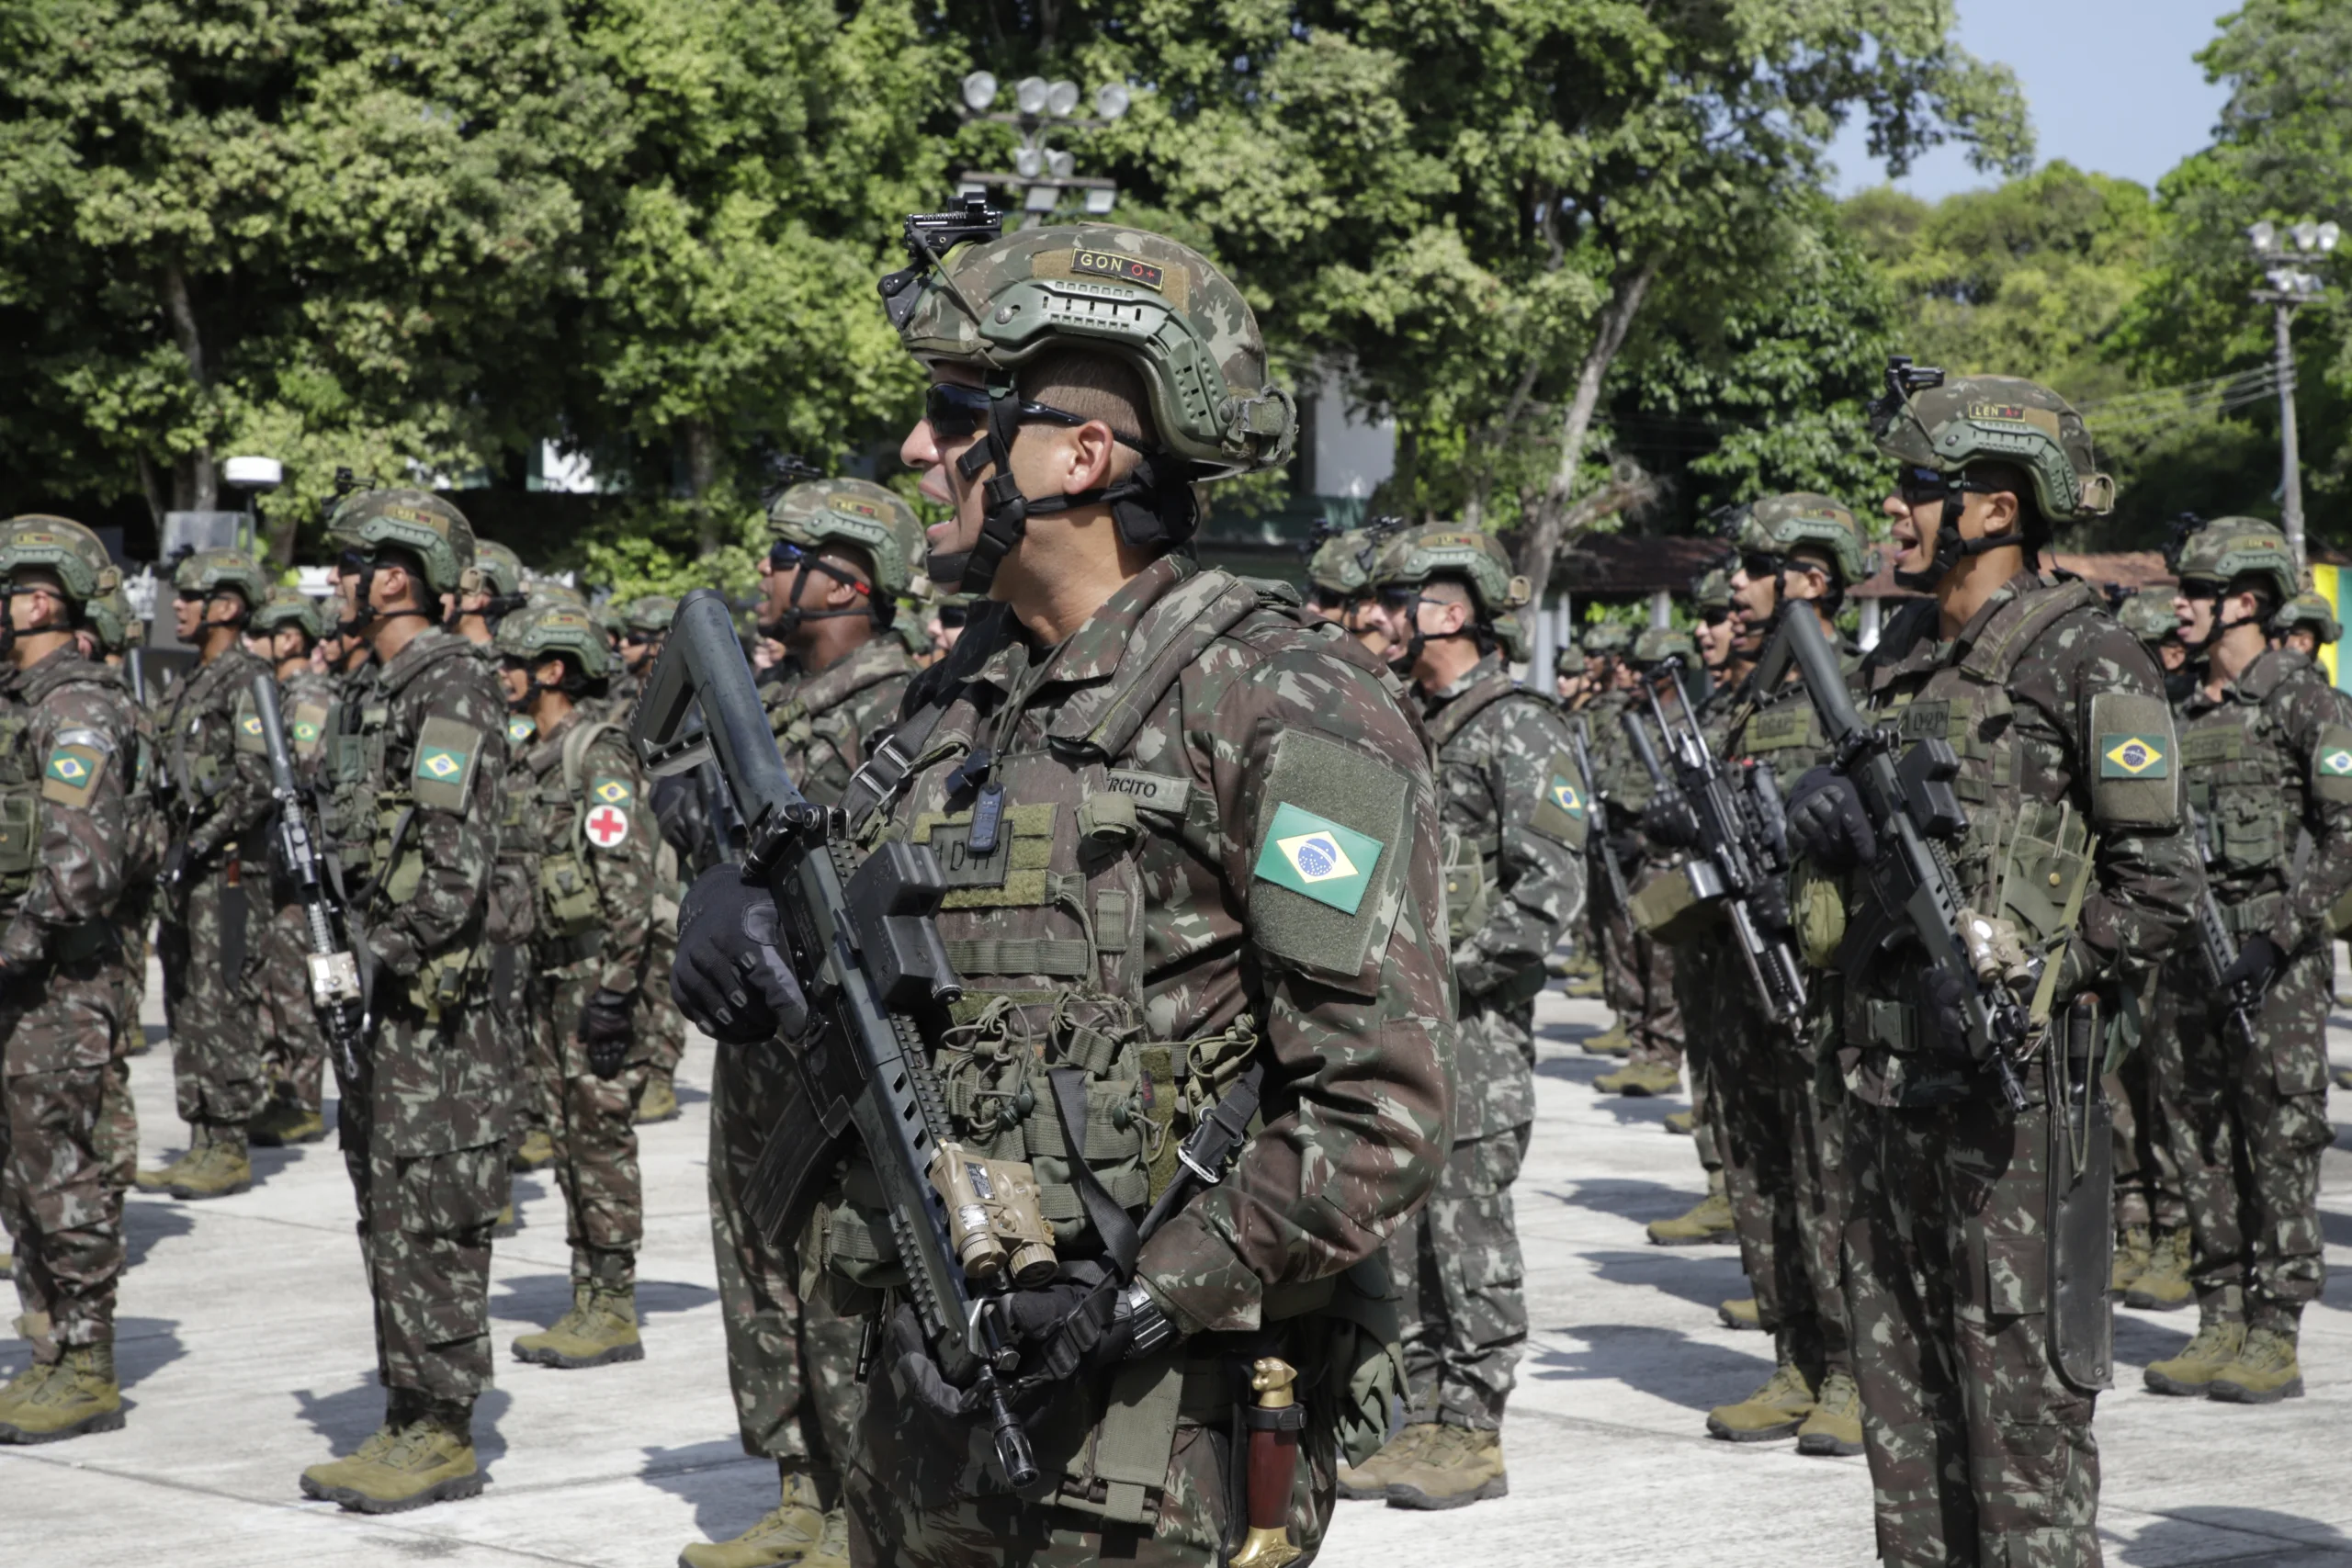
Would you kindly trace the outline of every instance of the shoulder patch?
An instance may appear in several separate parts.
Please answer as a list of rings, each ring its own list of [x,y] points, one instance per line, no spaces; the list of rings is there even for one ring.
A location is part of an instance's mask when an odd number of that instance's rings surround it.
[[[2168,738],[2135,733],[2127,735],[2103,734],[2098,737],[2101,778],[2134,778],[2159,779],[2169,775],[2170,759],[2166,747]]]
[[[2096,693],[2090,701],[2086,739],[2089,742],[2093,819],[2100,829],[2169,828],[2180,821],[2179,776],[2173,761],[2178,747],[2168,705],[2161,694],[2113,690]]]
[[[1413,791],[1408,774],[1312,731],[1287,729],[1276,733],[1270,746],[1254,840],[1257,846],[1247,891],[1252,939],[1267,955],[1329,984],[1370,994],[1401,906]]]
[[[236,751],[266,755],[267,747],[264,728],[249,693],[240,693],[233,710],[233,747]]]
[[[635,804],[634,785],[626,778],[609,775],[600,775],[593,778],[587,793],[589,804],[625,808]]]
[[[2336,723],[2322,726],[2312,755],[2311,778],[2312,792],[2321,800],[2332,803],[2352,801],[2352,728]]]
[[[296,754],[307,757],[317,753],[325,735],[329,710],[325,705],[312,702],[302,702],[296,705],[291,715],[288,728],[288,739]]]
[[[1555,751],[1544,771],[1539,800],[1528,821],[1533,830],[1579,850],[1583,849],[1591,814],[1585,786],[1572,757],[1565,751]]]
[[[527,743],[537,732],[537,725],[534,719],[523,715],[514,715],[508,718],[505,732],[509,747],[516,747]]]
[[[43,769],[40,794],[44,800],[73,807],[85,807],[89,804],[104,773],[108,751],[87,744],[62,743],[52,746]]]
[[[1381,841],[1287,802],[1278,804],[1252,874],[1278,886],[1287,887],[1351,916],[1358,910],[1385,847]]]
[[[421,807],[459,813],[467,808],[469,790],[479,765],[483,739],[480,731],[460,721],[437,715],[426,718],[419,733],[411,782],[412,792]]]

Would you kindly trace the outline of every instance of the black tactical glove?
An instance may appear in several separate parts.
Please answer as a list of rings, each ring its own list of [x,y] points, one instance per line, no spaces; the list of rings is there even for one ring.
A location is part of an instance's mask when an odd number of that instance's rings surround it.
[[[808,1021],[805,996],[783,950],[774,897],[765,886],[745,881],[737,866],[722,863],[697,877],[681,906],[679,942],[672,974],[673,997],[688,1018],[716,1039],[732,1044],[758,1043],[781,1034],[797,1035]]]
[[[1021,1352],[1020,1378],[1059,1383],[1081,1370],[1097,1371],[1125,1359],[1133,1320],[1117,1313],[1119,1291],[1108,1279],[1092,1282],[1058,1280],[1040,1287],[1013,1291],[1004,1300],[1001,1312],[1008,1337]]]
[[[1662,848],[1692,849],[1699,845],[1702,834],[1699,822],[1694,812],[1679,790],[1660,791],[1644,810],[1640,819],[1641,832],[1652,844]]]
[[[1921,1042],[1928,1050],[1955,1057],[1974,1058],[1967,1030],[1967,1004],[1976,989],[1972,982],[1941,966],[1924,969],[1917,1002],[1918,1019],[1925,1039]]]
[[[2239,955],[2221,977],[2221,988],[2226,993],[2249,981],[2258,990],[2266,988],[2275,976],[2283,959],[2281,950],[2267,935],[2256,933],[2247,936],[2242,942]]]
[[[591,1069],[599,1078],[609,1079],[620,1074],[634,1039],[632,997],[599,987],[588,997],[582,1008],[578,1032]]]
[[[1795,852],[1834,873],[1876,861],[1877,842],[1859,792],[1850,779],[1828,767],[1816,767],[1799,778],[1787,802],[1788,838]]]
[[[940,1420],[955,1423],[967,1422],[978,1413],[980,1402],[977,1393],[949,1383],[928,1346],[913,1306],[902,1303],[885,1328],[885,1363],[898,1393]]]

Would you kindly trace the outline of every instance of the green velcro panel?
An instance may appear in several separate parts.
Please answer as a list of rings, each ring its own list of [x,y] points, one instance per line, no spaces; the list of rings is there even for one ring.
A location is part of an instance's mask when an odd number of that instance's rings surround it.
[[[2110,691],[2092,696],[2086,738],[2094,747],[2092,791],[2094,821],[2101,828],[2169,828],[2180,821],[2179,771],[2171,764],[2177,747],[2168,706],[2160,694]]]
[[[1539,801],[1529,820],[1530,829],[1580,851],[1584,847],[1589,818],[1589,807],[1581,775],[1569,754],[1555,750],[1546,767]]]
[[[452,812],[465,811],[470,784],[479,765],[484,737],[474,728],[452,717],[437,715],[427,717],[421,728],[412,774],[411,790],[419,806]]]
[[[1174,1356],[1163,1356],[1123,1367],[1117,1375],[1093,1446],[1092,1478],[1106,1483],[1101,1509],[1104,1519],[1146,1528],[1157,1523],[1159,1508],[1154,1499],[1167,1485],[1167,1473],[1180,1416],[1184,1381],[1182,1361]]]
[[[2312,755],[2311,780],[2314,795],[2324,802],[2352,801],[2352,728],[2331,724],[2322,728]]]
[[[1406,863],[1412,788],[1408,777],[1389,765],[1310,731],[1285,728],[1271,739],[1255,837],[1261,852],[1248,890],[1251,931],[1262,951],[1331,983],[1361,988],[1368,963],[1376,966],[1395,922]],[[1330,859],[1323,840],[1345,854],[1363,884],[1344,900],[1334,900],[1346,868]],[[1371,863],[1364,865],[1350,844],[1370,845]]]
[[[944,943],[949,962],[958,975],[1021,976],[1036,975],[1081,979],[1092,970],[1086,942],[1081,939],[981,938],[948,940]]]
[[[1792,706],[1768,713],[1759,713],[1749,719],[1744,728],[1741,741],[1749,752],[1764,752],[1807,745],[1813,735],[1813,716],[1809,707]],[[1942,720],[1937,721],[1939,733]]]
[[[2210,725],[2191,730],[2179,738],[2179,752],[2184,766],[2206,766],[2242,760],[2245,755],[2245,735],[2239,725],[2233,719],[2223,725]]]

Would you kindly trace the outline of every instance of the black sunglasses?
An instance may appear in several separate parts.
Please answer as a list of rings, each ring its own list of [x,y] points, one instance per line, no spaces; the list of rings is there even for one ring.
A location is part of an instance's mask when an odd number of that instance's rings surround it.
[[[939,437],[957,441],[985,427],[992,400],[988,389],[955,383],[933,383],[926,392],[925,417]],[[1047,405],[1023,400],[1016,411],[1022,423],[1041,422],[1073,427],[1090,423],[1085,417]]]
[[[781,572],[805,567],[825,575],[862,594],[870,596],[873,589],[842,569],[788,541],[778,541],[772,546],[768,559],[772,570]]]
[[[2177,591],[2182,598],[2191,601],[2217,600],[2224,594],[2225,585],[2218,580],[2190,579],[2180,581]]]

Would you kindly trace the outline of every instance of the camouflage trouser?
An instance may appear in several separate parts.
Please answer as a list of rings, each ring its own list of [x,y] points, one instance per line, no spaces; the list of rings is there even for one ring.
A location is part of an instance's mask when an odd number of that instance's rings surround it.
[[[1408,1421],[1434,1421],[1477,1429],[1498,1429],[1528,1329],[1522,1256],[1516,1232],[1510,1187],[1520,1170],[1532,1129],[1522,1126],[1490,1135],[1457,1139],[1428,1201],[1403,1223],[1389,1243],[1389,1268],[1400,1294]]]
[[[2171,967],[2155,1025],[2143,1041],[2157,1082],[2156,1098],[2169,1111],[2169,1147],[2180,1172],[2191,1231],[2192,1278],[2201,1310],[2274,1328],[2292,1327],[2305,1303],[2319,1298],[2324,1281],[2323,1237],[2317,1203],[2321,1155],[2334,1136],[2326,1111],[2325,1021],[2333,995],[2332,944],[2314,944],[2290,957],[2269,987],[2257,1020],[2260,1047],[2250,1051],[2225,1009],[2215,1008],[2194,964]]]
[[[636,1091],[645,1078],[642,1042],[615,1077],[600,1078],[591,1069],[577,1032],[582,1009],[595,982],[599,965],[594,959],[537,976],[537,1058],[542,1066],[541,1094],[549,1112],[548,1128],[555,1149],[554,1173],[565,1198],[572,1278],[614,1286],[633,1284],[635,1258],[644,1234],[642,1185],[633,1114]]]
[[[1612,907],[1598,925],[1599,949],[1597,956],[1603,972],[1604,998],[1634,1043],[1633,1061],[1663,1062],[1679,1067],[1682,1060],[1684,1028],[1675,988],[1673,951],[1668,946],[1636,931],[1626,915]]]
[[[1175,1355],[1184,1355],[1173,1438],[1157,1507],[1140,1486],[1135,1522],[1115,1522],[1077,1508],[1025,1502],[1005,1492],[972,1496],[970,1481],[988,1445],[985,1430],[967,1427],[944,1432],[877,1369],[869,1382],[858,1455],[846,1477],[853,1562],[893,1568],[1087,1568],[1109,1561],[1163,1568],[1216,1568],[1242,1539],[1242,1459],[1233,1451],[1233,1393],[1248,1353],[1278,1355],[1305,1370],[1317,1361],[1279,1333],[1261,1348],[1220,1350],[1206,1341],[1121,1370],[1120,1388],[1150,1389]],[[1334,1504],[1338,1445],[1310,1395],[1287,1521],[1291,1539],[1312,1554],[1325,1540]],[[1069,1477],[1088,1446],[1088,1407],[1100,1409],[1102,1390],[1063,1394],[1028,1422],[1045,1475]],[[1114,1508],[1125,1488],[1096,1481],[1091,1490]]]
[[[801,1273],[790,1252],[757,1234],[742,1209],[741,1193],[788,1097],[786,1075],[793,1070],[777,1045],[719,1045],[711,1089],[708,1171],[712,1228],[729,1381],[745,1452],[776,1460],[785,1470],[810,1473],[829,1506],[837,1498],[845,1458],[851,1451],[865,1393],[854,1376],[864,1319],[835,1310],[835,1281]],[[805,1243],[796,1250],[813,1263],[820,1250]]]
[[[527,944],[492,944],[488,1003],[497,1034],[505,1043],[516,1074],[510,1103],[510,1148],[519,1145],[527,1131],[548,1131],[550,1117],[544,1085],[554,1076],[552,1068],[545,1066],[543,1031],[538,1026]]]
[[[1723,1066],[1717,1038],[1731,1024],[1715,958],[1720,950],[1703,942],[1682,945],[1675,954],[1674,985],[1684,1029],[1695,1150],[1703,1171],[1719,1179],[1724,1170],[1720,1073]]]
[[[402,1156],[368,1136],[368,1118],[353,1114],[347,1103],[338,1120],[345,1161],[359,1201],[358,1233],[373,1303],[379,1379],[387,1388],[419,1392],[437,1399],[469,1400],[491,1385],[493,1375],[487,1306],[492,1230],[510,1187],[501,1144]],[[396,1015],[379,1028],[378,1051],[410,1055],[417,1049],[408,1039],[428,1027],[416,1019]]]
[[[2143,1043],[2102,1086],[2112,1114],[2112,1144],[2115,1170],[2115,1222],[2118,1229],[2137,1225],[2170,1232],[2188,1225],[2187,1200],[2169,1141],[2171,1109],[2158,1098],[2150,1043],[2143,1032]]]
[[[1791,1288],[1802,1290],[1809,1309],[1805,1314],[1825,1372],[1850,1371],[1854,1356],[1845,1283],[1844,1245],[1849,1201],[1847,1143],[1847,1113],[1842,1082],[1832,1070],[1825,1078],[1793,1043],[1782,1037],[1774,1045],[1781,1086],[1783,1122],[1792,1135],[1792,1201],[1798,1267]]]
[[[686,1023],[671,993],[669,977],[676,952],[676,936],[657,927],[649,942],[645,976],[639,987],[636,1019],[639,1050],[655,1073],[674,1074],[686,1044]]]
[[[311,997],[308,963],[310,950],[306,917],[299,900],[281,903],[255,932],[261,957],[257,983],[266,1069],[275,1090],[288,1095],[308,1112],[320,1112],[327,1044]]]
[[[1782,1081],[1787,1069],[1779,1055],[1793,1048],[1747,1005],[1744,995],[1724,988],[1740,980],[1722,964],[1712,964],[1722,1020],[1708,1046],[1714,1060],[1725,1184],[1745,1271],[1757,1303],[1759,1325],[1772,1336],[1782,1358],[1812,1363],[1819,1339],[1803,1271],[1795,1196],[1795,1143]]]
[[[2047,1326],[2047,1111],[2038,1103],[2021,1115],[1985,1100],[1931,1110],[1891,1110],[1849,1103],[1847,1132],[1852,1209],[1847,1227],[1847,1288],[1874,1499],[1878,1558],[1890,1568],[2075,1568],[2100,1562],[2096,1529],[2099,1464],[2091,1427],[2096,1400],[2067,1386],[2053,1369]],[[2039,1066],[2025,1074],[2029,1093],[2041,1100]]]
[[[187,1123],[243,1124],[259,1111],[266,1092],[262,1033],[254,1025],[261,1004],[257,981],[269,904],[266,877],[244,875],[233,886],[224,867],[193,878],[180,912],[185,923],[165,922],[162,945],[170,1013],[178,1115]],[[226,971],[230,962],[238,960],[233,979]]]
[[[0,1215],[14,1239],[17,1292],[25,1312],[49,1314],[57,1344],[71,1347],[111,1342],[117,1283],[125,1265],[123,1193],[128,1182],[116,1122],[127,1101],[112,1102],[110,1085],[128,1085],[117,1054],[121,1037],[116,1011],[122,987],[112,964],[92,962],[11,982],[0,1021]]]

